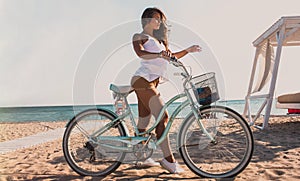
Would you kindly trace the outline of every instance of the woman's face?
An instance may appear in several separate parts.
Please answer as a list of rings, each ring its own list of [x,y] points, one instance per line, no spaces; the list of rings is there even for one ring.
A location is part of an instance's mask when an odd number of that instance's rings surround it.
[[[159,13],[154,13],[149,23],[149,24],[154,30],[158,30],[160,27],[161,21],[161,17]]]

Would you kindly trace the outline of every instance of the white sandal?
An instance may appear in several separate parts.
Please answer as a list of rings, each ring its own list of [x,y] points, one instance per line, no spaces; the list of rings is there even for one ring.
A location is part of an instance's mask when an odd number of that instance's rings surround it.
[[[171,163],[169,162],[164,158],[160,163],[162,167],[169,171],[171,173],[176,173],[178,174],[184,172],[184,170],[177,162]]]
[[[160,166],[160,163],[159,163],[155,161],[151,158],[146,159],[144,162],[139,162],[138,165],[139,166],[151,167]]]

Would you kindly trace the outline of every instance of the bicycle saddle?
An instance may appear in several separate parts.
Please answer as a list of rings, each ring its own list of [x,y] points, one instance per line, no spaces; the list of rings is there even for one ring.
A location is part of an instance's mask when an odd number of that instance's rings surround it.
[[[110,84],[110,90],[114,92],[114,93],[121,94],[127,94],[131,93],[134,89],[129,85],[125,85],[119,86],[114,84]]]

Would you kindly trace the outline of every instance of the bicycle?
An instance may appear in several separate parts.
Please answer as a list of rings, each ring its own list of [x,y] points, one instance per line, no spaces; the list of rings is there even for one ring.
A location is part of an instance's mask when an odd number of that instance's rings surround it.
[[[166,102],[156,121],[149,129],[144,132],[139,132],[129,104],[126,97],[134,90],[129,86],[117,86],[111,83],[110,88],[115,98],[117,106],[121,104],[124,109],[116,108],[116,112],[104,109],[89,109],[78,114],[67,123],[62,145],[65,158],[70,167],[79,174],[85,176],[105,176],[116,170],[120,165],[124,159],[126,154],[131,153],[135,155],[136,162],[145,160],[150,157],[155,149],[164,139],[168,133],[176,116],[180,113],[182,109],[189,106],[191,111],[186,116],[182,122],[177,135],[177,148],[184,162],[190,170],[201,177],[218,178],[223,178],[234,177],[245,169],[250,162],[253,152],[254,144],[252,132],[248,124],[241,115],[230,108],[211,104],[217,101],[219,97],[216,81],[214,73],[209,73],[194,77],[190,74],[185,66],[175,58],[169,62],[182,70],[181,75],[184,79],[183,84],[184,92],[175,96]],[[158,124],[162,117],[165,110],[173,103],[182,98],[186,99],[179,104],[171,115],[163,134],[158,141],[152,132]],[[129,117],[131,125],[134,130],[134,135],[130,135],[124,120]]]

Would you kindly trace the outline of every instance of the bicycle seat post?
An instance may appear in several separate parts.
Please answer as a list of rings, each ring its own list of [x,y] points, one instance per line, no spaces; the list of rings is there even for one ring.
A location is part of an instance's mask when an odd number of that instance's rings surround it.
[[[114,103],[115,107],[115,110],[118,115],[122,115],[124,112],[127,106],[126,105],[126,100],[125,102],[126,97],[123,96],[119,94],[119,95],[116,96],[115,101],[115,105]]]
[[[131,86],[118,86],[114,84],[112,84],[110,85],[110,89],[113,93],[113,96],[115,100],[115,104],[116,112],[118,115],[122,115],[129,106],[127,101],[127,97],[133,90]]]

